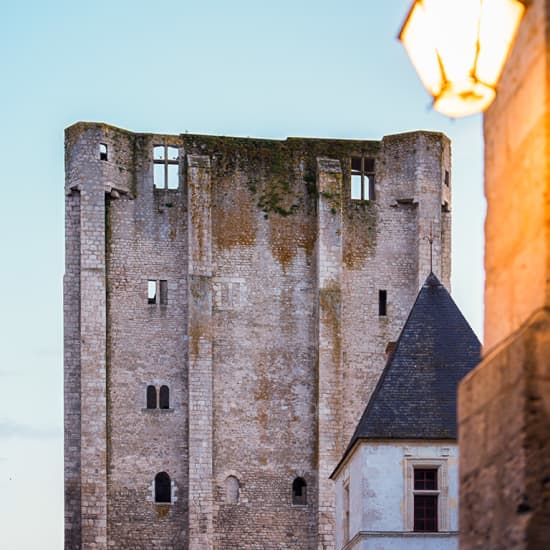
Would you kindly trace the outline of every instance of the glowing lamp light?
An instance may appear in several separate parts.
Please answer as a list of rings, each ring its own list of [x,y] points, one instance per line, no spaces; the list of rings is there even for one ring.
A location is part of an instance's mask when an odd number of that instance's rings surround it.
[[[433,108],[441,113],[454,118],[470,115],[485,110],[492,102],[496,94],[496,86],[526,7],[526,0],[415,0],[404,23],[399,36],[422,82],[434,99]]]

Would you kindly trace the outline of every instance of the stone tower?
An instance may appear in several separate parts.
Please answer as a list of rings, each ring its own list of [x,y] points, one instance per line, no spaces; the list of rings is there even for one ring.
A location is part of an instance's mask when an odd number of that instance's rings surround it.
[[[385,137],[380,141],[330,140],[293,138],[282,141],[205,136],[133,133],[100,123],[78,123],[66,129],[65,417],[66,549],[142,548],[208,550],[256,549],[334,549],[334,492],[329,476],[339,460],[384,365],[387,345],[397,338],[419,288],[431,269],[448,288],[450,277],[450,142],[442,133],[416,132]]]

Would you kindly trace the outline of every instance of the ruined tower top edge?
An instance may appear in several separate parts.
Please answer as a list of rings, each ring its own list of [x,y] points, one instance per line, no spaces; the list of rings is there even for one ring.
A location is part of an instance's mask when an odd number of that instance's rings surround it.
[[[375,139],[319,137],[289,136],[282,139],[244,136],[230,136],[211,134],[205,134],[188,132],[176,134],[148,132],[136,132],[109,124],[101,122],[79,121],[65,128],[65,137],[68,138],[88,130],[115,132],[125,134],[129,137],[136,136],[156,136],[160,138],[171,138],[176,139],[181,136],[204,138],[222,138],[229,141],[233,140],[241,142],[273,142],[277,143],[290,142],[324,142],[348,144],[359,143],[367,143],[378,144],[382,142],[389,141],[407,140],[422,135],[438,139],[442,139],[445,143],[450,143],[450,139],[444,133],[430,130],[415,130],[384,135],[379,141]]]

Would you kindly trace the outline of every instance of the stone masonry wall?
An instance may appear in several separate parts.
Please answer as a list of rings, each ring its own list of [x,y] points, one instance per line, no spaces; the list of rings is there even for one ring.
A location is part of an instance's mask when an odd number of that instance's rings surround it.
[[[174,136],[135,134],[100,124],[79,124],[67,129],[68,171],[66,306],[66,491],[67,497],[66,548],[167,548],[220,549],[334,549],[334,490],[328,476],[339,460],[384,365],[386,345],[397,338],[420,285],[429,273],[429,231],[433,238],[433,270],[448,286],[450,273],[450,191],[444,183],[450,160],[448,139],[439,134],[420,132],[384,138],[381,142],[290,138],[278,141],[188,135]],[[153,188],[153,146],[168,145],[179,148],[179,189]],[[375,158],[375,200],[357,201],[350,198],[350,156]],[[91,272],[95,302],[80,306],[88,321],[79,328],[79,297],[84,295],[74,281],[90,258],[99,263]],[[168,472],[172,482],[172,503],[154,504],[153,480],[158,472]],[[146,409],[146,386],[170,387],[170,409]],[[168,281],[168,304],[147,304],[147,280]],[[78,248],[80,225],[95,228],[105,248]],[[93,490],[95,509],[74,513],[80,485]],[[296,477],[305,480],[308,494],[304,504],[293,504],[292,485]],[[97,357],[85,367],[77,336],[85,343],[91,335]],[[94,210],[86,209],[77,201],[91,180],[95,188]],[[388,292],[387,315],[378,315],[379,289]],[[86,432],[94,435],[94,444],[84,452],[77,445]],[[82,457],[102,473],[91,480]],[[99,142],[108,145],[108,160],[99,160]],[[79,372],[89,383],[79,386]]]

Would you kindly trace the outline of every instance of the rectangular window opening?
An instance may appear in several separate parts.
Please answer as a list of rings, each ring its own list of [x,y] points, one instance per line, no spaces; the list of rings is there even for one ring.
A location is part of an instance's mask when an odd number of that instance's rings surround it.
[[[148,304],[156,304],[157,294],[157,281],[155,280],[148,280],[147,291],[148,289]]]
[[[414,495],[413,509],[414,513],[414,526],[413,528],[415,532],[438,532],[438,500],[439,496],[438,483],[438,468],[414,468],[414,483],[413,487]]]
[[[165,280],[161,280],[159,281],[160,305],[167,305],[168,301],[168,290],[167,281]]]
[[[379,316],[386,316],[387,314],[387,291],[385,290],[379,290]]]
[[[375,196],[375,162],[374,158],[364,157],[351,157],[351,200],[374,200]]]
[[[449,186],[450,184],[450,175],[448,170],[445,170],[444,182],[446,186]]]
[[[153,183],[155,188],[160,189],[179,189],[179,164],[180,152],[178,147],[166,145],[155,145],[153,149]]]

